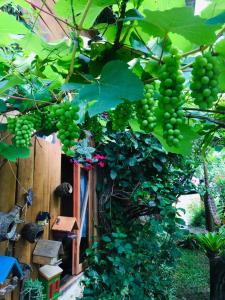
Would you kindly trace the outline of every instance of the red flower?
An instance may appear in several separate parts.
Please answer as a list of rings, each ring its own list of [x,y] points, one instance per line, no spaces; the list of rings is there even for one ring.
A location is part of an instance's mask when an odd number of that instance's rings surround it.
[[[93,160],[89,158],[86,158],[86,162],[91,163],[93,162]]]

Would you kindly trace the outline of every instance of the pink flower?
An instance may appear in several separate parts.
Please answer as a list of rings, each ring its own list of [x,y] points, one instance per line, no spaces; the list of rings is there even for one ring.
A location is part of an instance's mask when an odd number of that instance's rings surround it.
[[[105,166],[104,162],[99,161],[101,162],[98,163],[98,167],[99,166],[102,168],[104,168],[104,164]]]
[[[106,158],[106,156],[98,154],[97,153],[94,157],[95,159],[100,160],[105,160]]]

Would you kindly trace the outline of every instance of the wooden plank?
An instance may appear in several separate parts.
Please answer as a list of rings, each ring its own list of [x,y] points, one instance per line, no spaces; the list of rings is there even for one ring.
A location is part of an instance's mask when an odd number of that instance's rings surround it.
[[[49,212],[50,194],[49,167],[48,169],[49,159],[49,154],[48,152],[50,144],[46,141],[44,139],[36,138],[35,148],[34,161],[34,174],[33,191],[34,195],[32,209],[32,220],[35,221],[38,213],[41,211],[45,211]],[[42,239],[48,239],[49,233],[49,227],[46,225]]]
[[[34,138],[33,140],[33,145],[30,149],[30,156],[27,158],[18,160],[18,179],[20,183],[17,187],[17,194],[16,198],[18,205],[19,203],[22,207],[24,204],[24,196],[26,192],[29,188],[33,188],[34,161]],[[20,241],[16,243],[14,255],[18,258],[21,263],[31,264],[31,244],[28,242],[21,239]],[[28,223],[34,221],[32,218],[32,206],[27,209],[25,209],[24,214],[24,219],[26,223]],[[23,228],[24,224],[22,224],[18,227],[18,231],[19,231]]]
[[[49,189],[49,180],[48,165],[49,161],[48,148],[49,143],[43,139],[35,137],[34,161],[33,187],[33,202],[31,212],[31,219],[33,222],[36,220],[37,214],[41,211],[49,211],[50,192]],[[32,264],[32,270],[31,276],[34,280],[38,275],[38,266]],[[48,239],[49,233],[49,227],[45,226],[44,230],[43,239]],[[30,248],[31,262],[32,260],[32,254],[35,246],[35,242],[34,244],[30,244]]]
[[[49,210],[51,218],[50,223],[50,238],[52,238],[52,234],[51,229],[56,219],[60,214],[60,198],[55,196],[54,192],[57,186],[60,185],[61,181],[61,146],[59,141],[58,141],[54,144],[49,145],[49,166],[48,164],[49,170],[50,190],[50,206]]]
[[[29,188],[33,188],[33,184],[34,162],[34,152],[35,142],[34,137],[32,141],[32,146],[30,149],[30,156],[27,158],[18,160],[18,173],[17,171],[18,181],[21,183],[17,185],[16,203],[22,206],[24,205],[24,196],[26,192]],[[15,244],[14,255],[22,263],[31,264],[31,244],[27,241],[21,239]],[[32,222],[32,206],[24,210],[23,217],[26,222]],[[12,294],[12,300],[19,300],[20,287],[17,287]],[[20,232],[24,225],[24,224],[18,225],[18,232]]]
[[[16,186],[17,167],[16,163],[14,163],[7,161],[4,165],[0,170],[0,211],[4,212],[8,212],[13,208],[15,204]],[[7,247],[7,241],[5,242],[0,242],[0,255],[4,255]]]

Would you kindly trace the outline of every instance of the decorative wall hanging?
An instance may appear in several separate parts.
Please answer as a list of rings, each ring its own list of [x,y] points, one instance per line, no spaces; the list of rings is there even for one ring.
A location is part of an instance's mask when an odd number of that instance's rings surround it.
[[[0,275],[0,296],[4,296],[10,293],[17,287],[19,279],[23,279],[23,272],[21,266],[17,260],[16,258],[7,256],[0,256],[0,264],[1,268]]]
[[[48,265],[53,265],[61,262],[60,255],[64,254],[63,253],[62,243],[60,241],[46,240],[38,240],[38,241],[35,248],[33,252],[33,263],[36,263],[41,265],[50,264]]]
[[[49,224],[49,219],[50,221],[51,217],[49,213],[50,212],[44,212],[42,211],[38,213],[36,220],[38,225],[40,225],[45,226]]]
[[[33,243],[37,242],[38,239],[40,239],[44,232],[44,230],[43,226],[39,225],[36,223],[26,223],[22,229],[21,233],[21,237],[25,240],[26,240],[31,243]]]
[[[0,243],[1,241],[10,240],[16,240],[16,232],[17,224],[22,223],[22,220],[20,220],[20,213],[21,209],[19,206],[15,206],[9,213],[1,212],[0,213]]]
[[[67,197],[71,195],[73,191],[73,188],[71,184],[66,182],[62,183],[55,189],[55,192],[54,192],[57,197],[61,197],[62,198]]]

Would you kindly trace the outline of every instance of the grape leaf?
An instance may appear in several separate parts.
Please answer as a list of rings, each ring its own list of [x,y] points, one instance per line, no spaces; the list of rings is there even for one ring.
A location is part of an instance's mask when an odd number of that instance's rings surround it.
[[[214,31],[219,28],[214,25],[207,25],[203,19],[198,16],[194,16],[191,8],[187,7],[183,7],[179,8],[175,8],[165,11],[155,11],[145,10],[144,12],[146,19],[142,21],[138,21],[144,32],[157,36],[163,37],[170,32],[179,34],[188,40],[198,45],[206,44],[210,44],[215,41],[216,36]]]
[[[207,20],[206,23],[209,24],[224,24],[225,22],[225,13],[222,13],[214,17]]]
[[[82,27],[87,29],[91,27],[97,17],[103,9],[109,6],[117,3],[117,1],[115,0],[93,0],[87,15],[85,19]],[[55,5],[54,9],[57,14],[65,19],[70,20],[72,23],[72,16],[71,1],[69,0],[58,0]],[[73,4],[73,9],[76,14],[76,21],[79,25],[79,23],[82,17],[87,4],[87,0],[80,0],[78,1],[74,1]]]
[[[0,11],[0,34],[1,38],[0,41],[0,45],[6,45],[12,42],[11,34],[25,34],[29,32],[28,27],[27,29],[24,25],[17,21],[15,17],[5,12]]]
[[[142,4],[140,9],[142,10],[151,8],[152,11],[161,11],[168,10],[175,7],[184,7],[185,5],[185,0],[144,0]]]
[[[0,113],[4,112],[8,109],[7,108],[5,101],[4,101],[0,99]]]
[[[7,144],[3,142],[1,143],[0,144],[0,155],[7,159],[11,161],[16,161],[17,158],[24,158],[29,157],[30,153],[30,150],[27,148],[21,147],[17,147],[13,145],[11,145]]]
[[[201,13],[201,17],[205,19],[212,18],[216,16],[225,11],[225,1],[223,0],[213,0]]]
[[[143,96],[143,83],[132,71],[128,69],[128,65],[121,61],[116,60],[108,63],[103,67],[100,79],[98,82],[92,84],[86,85],[80,90],[79,95],[79,100],[88,102],[95,100],[92,104],[88,109],[90,116],[93,116],[97,114],[108,110],[115,107],[119,104],[122,103],[124,99],[131,101],[135,101],[141,99]]]
[[[22,78],[18,76],[11,76],[7,78],[7,79],[0,82],[0,94],[2,94],[6,92],[8,90],[16,85],[22,84],[23,82]]]

